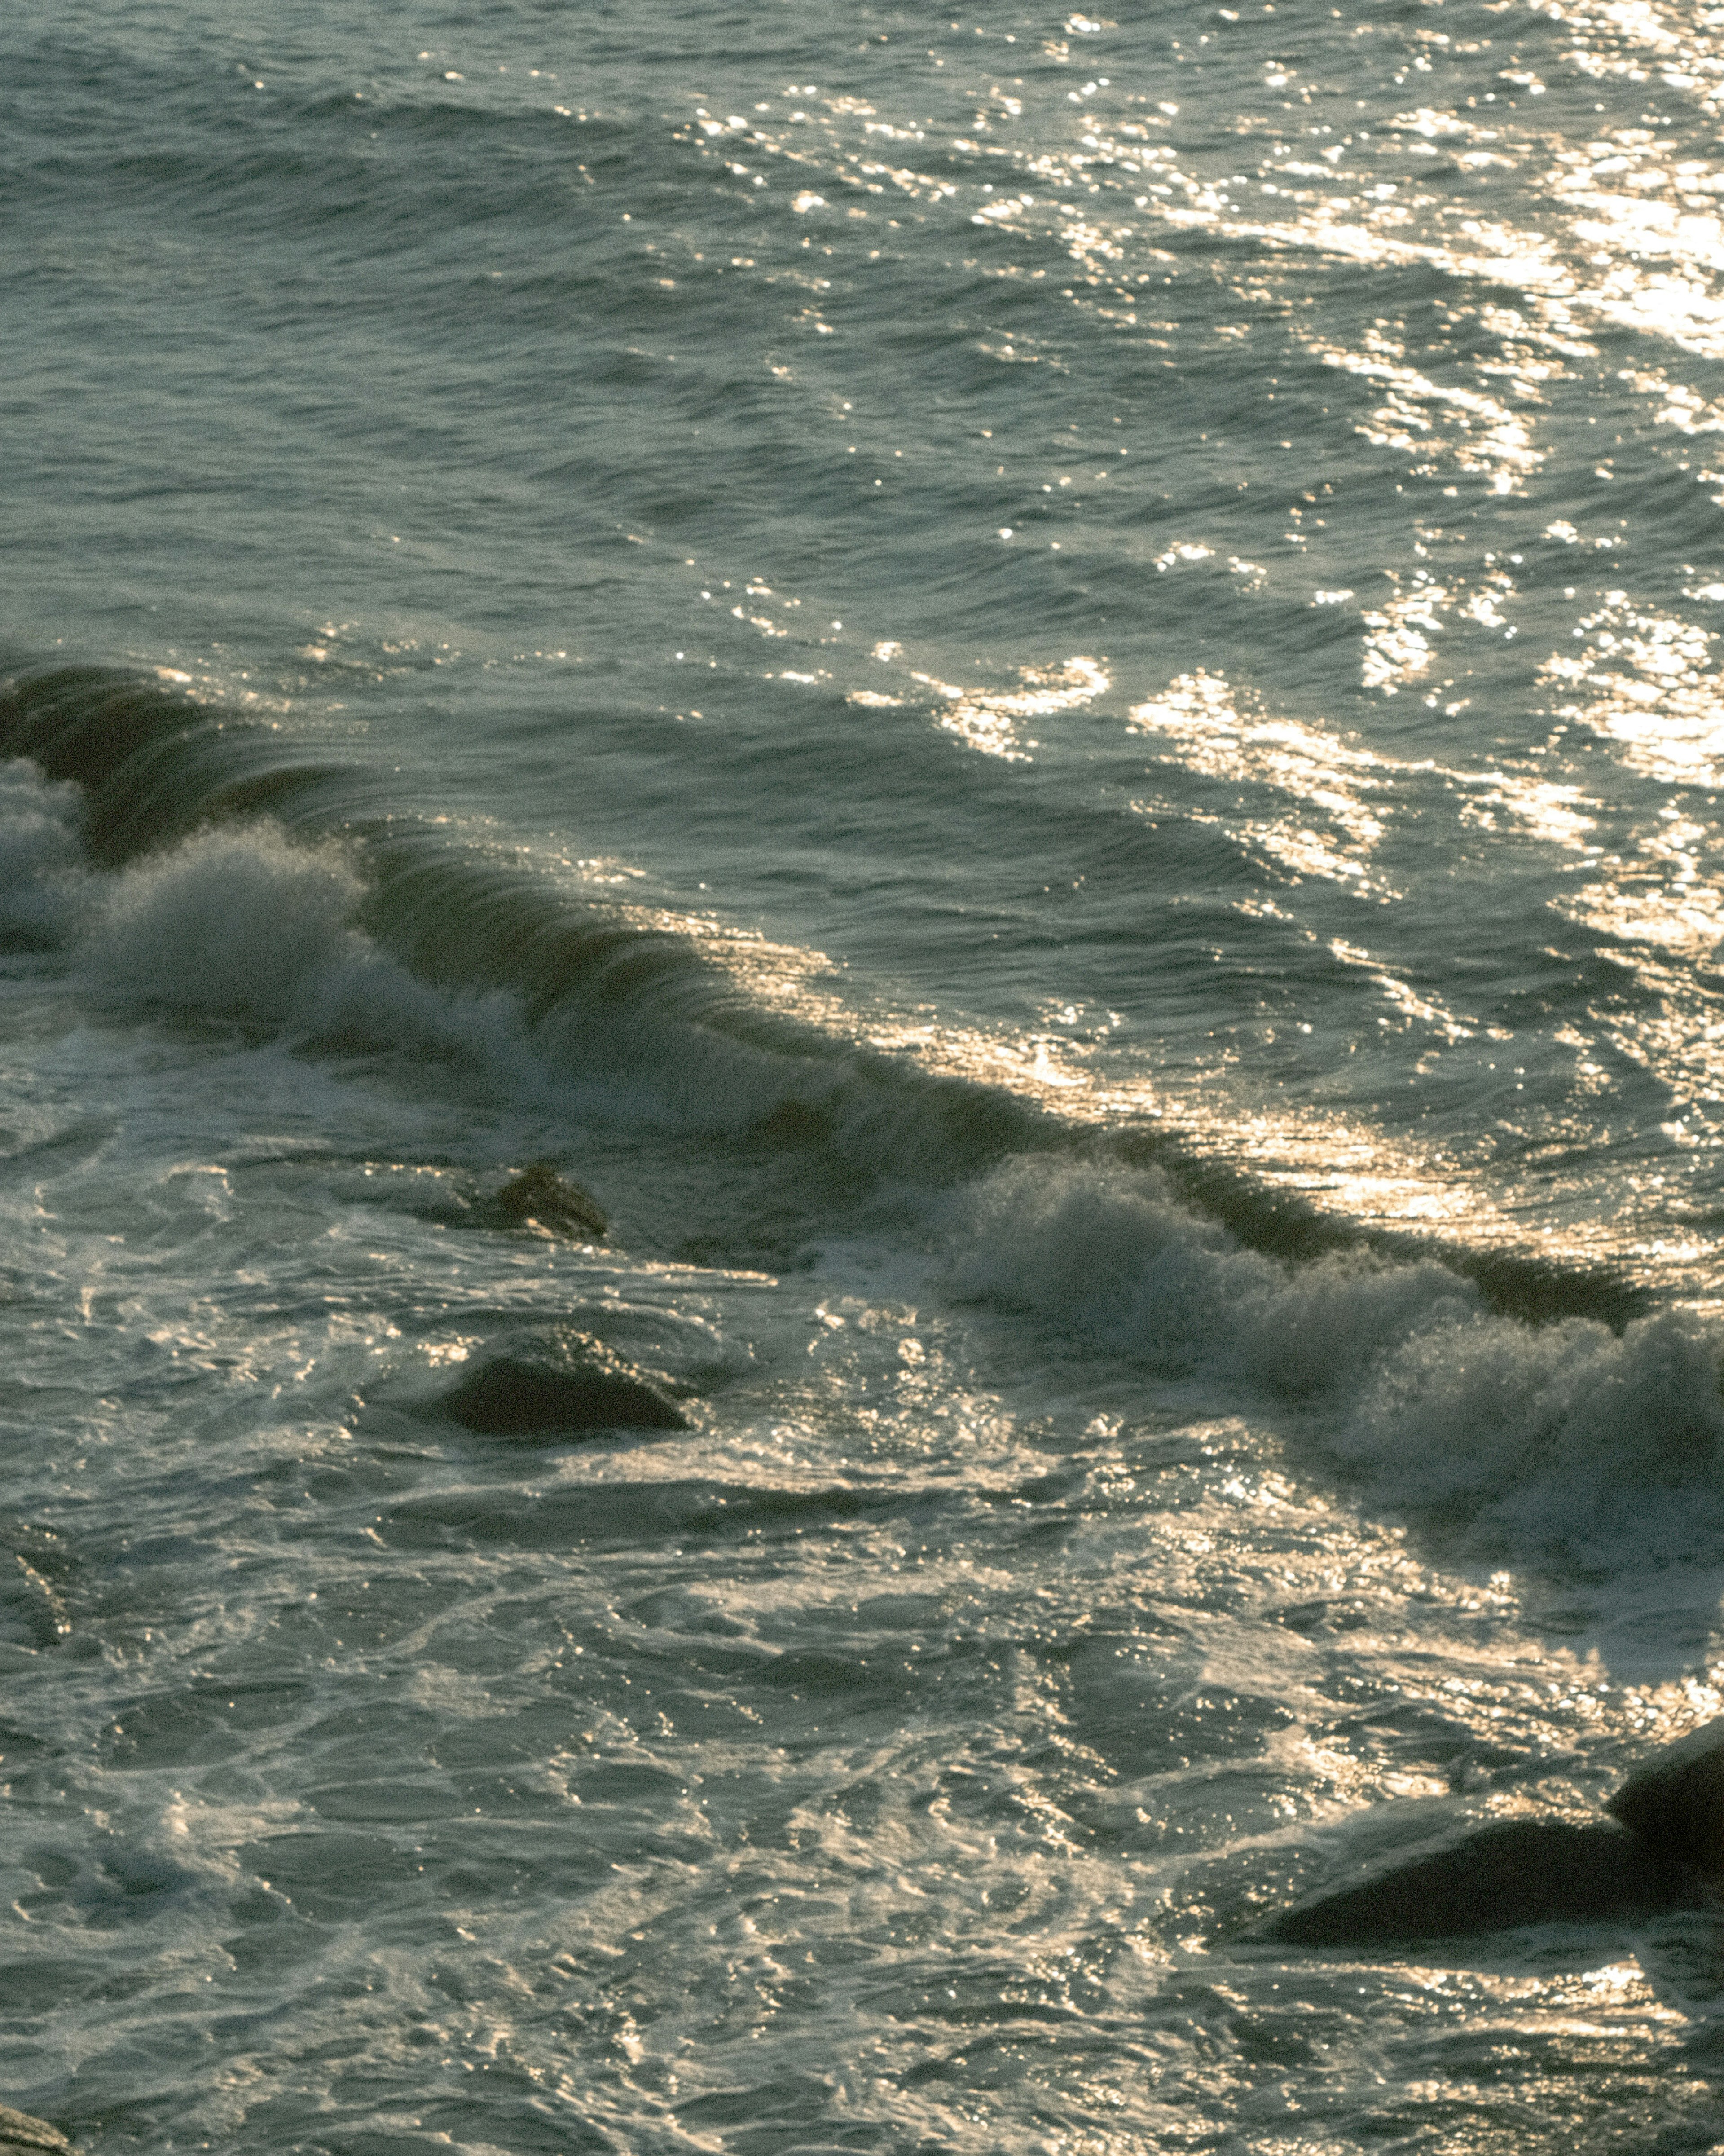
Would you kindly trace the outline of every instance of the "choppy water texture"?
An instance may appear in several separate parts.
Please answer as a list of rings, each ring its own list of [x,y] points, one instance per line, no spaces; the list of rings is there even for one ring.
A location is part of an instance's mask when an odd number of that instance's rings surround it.
[[[1692,1912],[1349,1956],[1270,1945],[1253,1926],[1367,1856],[1526,1812],[1582,1817],[1647,1750],[1722,1706],[1724,1145],[1724,19],[1699,0],[1409,0],[955,18],[910,8],[190,5],[15,0],[0,27],[5,672],[0,698],[0,1204],[4,1209],[0,2092],[105,2151],[1008,2152],[1707,2149],[1719,2139],[1724,1943]],[[501,1358],[632,1375],[689,1424],[603,1434],[471,1430],[446,1404],[465,1375]],[[612,1229],[587,1245],[499,1212],[506,1178],[539,1158],[592,1190]]]

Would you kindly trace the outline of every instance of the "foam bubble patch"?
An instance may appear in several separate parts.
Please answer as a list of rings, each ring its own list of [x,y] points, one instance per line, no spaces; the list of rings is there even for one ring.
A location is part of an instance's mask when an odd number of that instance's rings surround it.
[[[1435,1262],[1393,1264],[1364,1252],[1342,1252],[1293,1267],[1241,1247],[1219,1224],[1193,1214],[1160,1174],[1023,1158],[1008,1163],[978,1187],[954,1277],[961,1291],[1035,1310],[1125,1352],[1186,1368],[1229,1371],[1290,1399],[1357,1388],[1387,1352],[1419,1329],[1449,1325],[1480,1310],[1473,1286]]]

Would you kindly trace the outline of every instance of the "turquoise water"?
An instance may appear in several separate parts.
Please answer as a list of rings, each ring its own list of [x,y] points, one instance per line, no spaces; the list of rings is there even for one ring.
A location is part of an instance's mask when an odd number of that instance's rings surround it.
[[[12,295],[0,398],[7,687],[0,693],[0,1204],[4,1204],[3,2095],[105,2148],[1079,2151],[1711,2147],[1718,2105],[1715,1944],[1706,1920],[1522,1932],[1411,1956],[1290,1953],[1251,1928],[1366,1851],[1527,1809],[1588,1811],[1649,1748],[1721,1707],[1719,1157],[1724,1130],[1720,300],[1720,30],[1700,5],[1162,8],[1150,18],[771,8],[236,9],[139,4],[11,12],[0,249]],[[687,1430],[477,1435],[443,1404],[464,1373],[587,1340],[678,1401]],[[536,1158],[590,1188],[612,1225],[591,1245],[506,1221],[495,1194]]]

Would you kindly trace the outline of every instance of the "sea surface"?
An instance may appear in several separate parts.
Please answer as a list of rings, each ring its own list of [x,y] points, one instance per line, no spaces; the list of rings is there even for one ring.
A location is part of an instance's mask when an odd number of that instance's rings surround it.
[[[1270,1944],[1264,1920],[1374,1853],[1528,1812],[1588,1818],[1628,1770],[1724,1705],[1724,10],[1703,0],[1142,0],[1116,18],[1043,8],[617,0],[10,0],[0,18],[0,2097],[121,2152],[969,2156],[1701,2151],[1724,2143],[1724,1946],[1701,1916],[1326,1953]],[[686,1430],[474,1432],[448,1396],[496,1361],[604,1354],[679,1404]],[[600,1241],[510,1221],[495,1195],[541,1159],[605,1209]]]

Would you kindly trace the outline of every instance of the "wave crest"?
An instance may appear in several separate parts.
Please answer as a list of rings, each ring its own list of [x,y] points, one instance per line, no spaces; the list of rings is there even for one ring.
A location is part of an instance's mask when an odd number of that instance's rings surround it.
[[[1152,1365],[1229,1380],[1288,1407],[1321,1406],[1321,1449],[1344,1473],[1369,1482],[1377,1501],[1470,1530],[1476,1542],[1554,1548],[1628,1534],[1669,1551],[1714,1540],[1724,1522],[1724,1409],[1717,1331],[1674,1312],[1639,1319],[1618,1333],[1598,1320],[1570,1317],[1541,1327],[1492,1312],[1475,1285],[1432,1259],[1407,1262],[1354,1250],[1292,1263],[1249,1250],[1182,1204],[1164,1176],[1046,1159],[1016,1159],[965,1197],[951,1276],[959,1292],[1005,1304]]]

